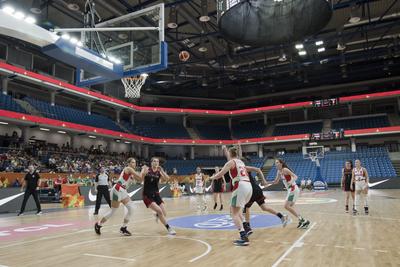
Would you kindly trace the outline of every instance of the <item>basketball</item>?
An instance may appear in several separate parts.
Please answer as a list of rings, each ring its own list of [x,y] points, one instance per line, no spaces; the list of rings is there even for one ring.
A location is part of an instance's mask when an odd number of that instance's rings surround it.
[[[180,52],[179,55],[179,59],[183,62],[184,62],[188,61],[190,57],[190,53],[188,51],[184,50]]]

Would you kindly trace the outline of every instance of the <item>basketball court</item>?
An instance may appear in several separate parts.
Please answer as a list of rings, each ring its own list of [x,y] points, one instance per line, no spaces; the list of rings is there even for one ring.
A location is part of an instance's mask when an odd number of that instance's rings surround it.
[[[75,266],[331,266],[400,266],[400,142],[400,2],[396,0],[249,0],[180,0],[162,1],[106,0],[14,1],[2,0],[0,4],[0,164],[0,267]],[[251,181],[246,166],[257,168],[256,183],[263,190],[267,205],[289,217],[288,225],[283,226],[285,216],[263,212],[258,205],[252,205],[250,219],[253,232],[248,235],[243,218],[235,225],[235,208],[243,209],[230,194],[239,194],[239,183]],[[227,170],[231,178],[219,189],[224,199],[224,210],[212,209],[214,202],[210,189],[215,168],[224,166],[228,159],[234,165]],[[167,224],[159,223],[156,214],[144,205],[146,178],[158,185],[149,205],[156,204],[162,190],[167,214]],[[24,215],[26,199],[20,210],[25,183],[27,172],[40,174],[47,185],[37,181],[30,190],[47,201],[35,209],[31,199]],[[111,209],[103,200],[98,216],[93,191],[99,182],[98,169],[104,169],[104,189],[120,207]],[[356,187],[357,201],[345,204],[345,191],[350,195]],[[207,209],[201,210],[197,193],[206,195]],[[144,171],[156,158],[160,164],[154,167],[151,175]],[[141,182],[134,182],[135,171],[140,172]],[[132,236],[122,236],[128,228]],[[129,219],[131,202],[134,215]]]
[[[295,223],[290,223],[285,229],[271,214],[261,213],[258,207],[252,208],[254,224],[254,232],[251,238],[251,245],[243,248],[231,246],[236,232],[226,210],[221,212],[210,211],[203,214],[196,214],[194,197],[186,197],[179,199],[167,199],[166,204],[170,218],[170,223],[176,227],[177,235],[173,237],[167,235],[162,225],[156,223],[152,214],[141,201],[135,203],[133,220],[130,225],[133,235],[129,237],[121,237],[118,230],[122,216],[122,208],[118,213],[104,228],[101,236],[94,235],[93,226],[96,219],[92,214],[93,208],[47,212],[39,217],[33,214],[21,218],[1,216],[1,264],[5,266],[49,266],[54,257],[58,264],[85,266],[115,265],[122,266],[164,266],[177,264],[188,266],[222,265],[239,266],[251,262],[251,266],[363,266],[395,266],[400,259],[400,252],[397,244],[400,234],[395,231],[400,220],[399,212],[394,212],[400,204],[399,190],[371,190],[371,212],[369,216],[345,214],[343,210],[343,194],[338,190],[331,190],[322,193],[304,192],[298,202],[299,211],[312,221],[312,225],[306,230],[297,229]],[[266,195],[273,208],[282,211],[284,193],[268,192]],[[101,213],[105,212],[109,207],[102,207]]]

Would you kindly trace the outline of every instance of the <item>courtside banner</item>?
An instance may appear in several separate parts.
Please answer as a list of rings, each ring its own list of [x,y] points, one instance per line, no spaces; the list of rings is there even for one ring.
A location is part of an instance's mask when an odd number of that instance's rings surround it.
[[[21,207],[24,195],[24,194],[25,193],[20,191],[20,187],[16,188],[4,188],[0,189],[0,213],[18,213]],[[29,198],[26,206],[25,211],[31,211],[36,210],[36,206],[34,200],[32,196]]]

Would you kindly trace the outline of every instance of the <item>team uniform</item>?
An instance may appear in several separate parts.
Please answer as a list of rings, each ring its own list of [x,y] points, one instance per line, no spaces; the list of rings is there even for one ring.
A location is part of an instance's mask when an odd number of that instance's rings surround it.
[[[143,198],[144,204],[145,204],[147,208],[154,202],[158,205],[164,203],[160,195],[158,186],[161,175],[160,171],[154,171],[150,168],[147,174],[144,179]]]
[[[123,171],[122,171],[116,183],[113,187],[111,191],[111,198],[113,201],[117,201],[119,202],[126,198],[129,198],[129,194],[128,194],[127,190],[133,182],[133,181],[130,174],[128,174]]]
[[[250,174],[249,173],[249,177],[252,188],[252,195],[250,200],[245,206],[245,208],[250,208],[253,204],[255,202],[260,206],[264,204],[265,202],[265,197],[263,193],[263,191],[257,183],[254,177]]]
[[[251,183],[250,182],[249,176],[246,170],[245,165],[241,160],[237,159],[233,159],[235,166],[229,170],[229,174],[232,180],[233,190],[231,198],[231,206],[244,208],[246,204],[250,201],[253,192]]]
[[[353,190],[351,190],[352,171],[352,169],[348,169],[344,168],[343,170],[344,180],[344,191],[349,192],[354,192],[355,186],[353,183]]]
[[[355,190],[358,191],[364,190],[366,189],[368,185],[366,181],[366,178],[363,167],[359,169],[355,168],[352,170],[354,171],[355,181]]]
[[[299,188],[295,182],[291,182],[291,178],[293,178],[289,175],[284,175],[282,172],[281,174],[281,178],[284,185],[287,190],[287,195],[286,199],[287,201],[295,203],[296,202],[298,198],[300,193],[300,189]]]
[[[198,174],[196,172],[195,177],[195,193],[198,194],[203,194],[204,192],[204,188],[203,175],[202,173]]]
[[[224,192],[223,183],[223,179],[216,179],[218,180],[214,180],[212,186],[214,194],[215,193],[222,193]]]

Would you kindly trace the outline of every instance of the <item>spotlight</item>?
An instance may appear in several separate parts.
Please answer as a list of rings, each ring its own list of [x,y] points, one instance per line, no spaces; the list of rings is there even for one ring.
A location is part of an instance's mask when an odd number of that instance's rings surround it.
[[[324,43],[321,39],[320,41],[316,41],[315,44],[316,46],[320,46],[324,44]]]
[[[29,16],[25,18],[25,22],[29,23],[30,24],[35,24],[36,23],[36,19],[33,17]]]
[[[320,47],[320,49],[319,47],[317,51],[320,53],[325,52],[325,48],[324,47]]]
[[[12,15],[15,11],[15,9],[11,6],[4,6],[2,9],[2,11],[10,15]]]
[[[304,50],[300,51],[297,53],[301,56],[303,56],[307,55],[307,52]]]
[[[176,7],[174,6],[172,6],[170,10],[169,17],[169,21],[167,25],[168,28],[173,29],[177,28],[178,27],[177,20],[177,14]]]
[[[304,48],[304,45],[302,44],[296,44],[295,47],[296,49],[300,50]]]
[[[25,14],[23,12],[19,11],[17,11],[16,13],[15,11],[14,17],[21,20],[25,18]]]
[[[37,14],[41,14],[42,10],[41,9],[41,0],[33,0],[30,10],[32,13]]]
[[[77,44],[78,43],[78,39],[77,39],[74,37],[73,36],[70,40],[71,43],[73,44]]]
[[[65,40],[70,40],[71,38],[69,34],[66,33],[62,35],[61,38]]]
[[[199,16],[199,21],[204,23],[210,21],[210,17],[208,15],[208,5],[207,0],[201,0],[201,4],[202,12],[200,18]]]

